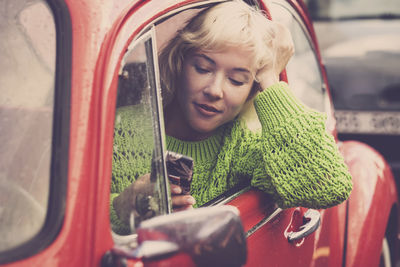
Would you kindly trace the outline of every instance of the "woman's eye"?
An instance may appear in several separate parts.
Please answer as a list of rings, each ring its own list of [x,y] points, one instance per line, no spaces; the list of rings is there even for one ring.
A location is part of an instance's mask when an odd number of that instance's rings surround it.
[[[234,85],[237,86],[241,86],[245,83],[231,78],[229,78],[230,82]]]
[[[199,66],[198,65],[194,65],[196,71],[201,74],[209,73],[211,71],[207,69]]]

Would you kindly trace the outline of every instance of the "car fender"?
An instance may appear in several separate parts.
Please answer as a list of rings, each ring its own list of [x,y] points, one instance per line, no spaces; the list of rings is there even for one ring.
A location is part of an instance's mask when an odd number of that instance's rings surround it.
[[[388,164],[382,156],[375,150],[367,145],[357,141],[347,141],[339,144],[340,150],[344,157],[352,176],[353,186],[353,190],[348,201],[346,256],[346,262],[345,266],[378,266],[379,262],[382,245],[382,241],[385,235],[386,228],[390,213],[393,206],[398,204],[396,198],[397,194],[396,187],[392,172]]]

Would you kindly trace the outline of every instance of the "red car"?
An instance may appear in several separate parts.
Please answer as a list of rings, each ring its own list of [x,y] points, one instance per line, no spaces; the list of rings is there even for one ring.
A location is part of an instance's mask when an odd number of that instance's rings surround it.
[[[0,137],[2,142],[0,170],[0,266],[7,266],[224,266],[392,266],[399,266],[400,211],[397,191],[391,170],[384,158],[369,146],[355,141],[337,142],[353,177],[354,188],[348,201],[327,210],[309,210],[300,207],[282,210],[266,195],[247,185],[235,188],[200,208],[189,211],[170,214],[170,198],[165,168],[164,130],[161,106],[157,54],[165,42],[195,13],[222,0],[160,0],[156,1],[108,0],[3,0],[0,5],[1,16],[0,41],[1,67],[0,80],[2,96],[0,102],[1,124]],[[143,120],[141,126],[150,134],[143,137],[143,146],[154,152],[156,191],[150,200],[155,209],[145,213],[147,217],[132,234],[123,236],[115,233],[110,225],[110,189],[112,174],[114,126],[121,122],[115,110],[126,105],[133,105]],[[295,93],[309,106],[328,114],[327,129],[336,137],[335,123],[328,85],[311,22],[302,1],[286,0],[261,1],[249,0],[248,4],[264,9],[271,18],[285,23],[292,32],[296,51],[281,79],[287,79]]]

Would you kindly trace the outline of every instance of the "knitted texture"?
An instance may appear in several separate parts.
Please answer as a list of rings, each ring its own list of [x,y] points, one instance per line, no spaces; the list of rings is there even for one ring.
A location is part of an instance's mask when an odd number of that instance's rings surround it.
[[[194,159],[194,167],[191,194],[196,200],[196,206],[200,206],[241,182],[245,181],[271,195],[281,208],[300,206],[311,208],[326,208],[338,204],[347,199],[352,188],[351,177],[333,138],[325,130],[325,116],[301,104],[290,91],[286,83],[282,82],[270,87],[256,97],[254,103],[262,128],[262,133],[255,133],[247,129],[244,122],[237,119],[220,127],[213,136],[205,140],[194,142],[186,142],[167,135],[166,144],[168,150],[187,155]],[[118,109],[115,133],[112,192],[117,193],[139,176],[149,172],[151,151],[144,151],[141,144],[139,154],[135,151],[140,143],[149,142],[148,135],[143,136],[143,121],[132,115],[132,107]],[[139,159],[144,155],[145,159]]]
[[[129,185],[140,176],[149,172],[154,144],[153,137],[153,133],[151,121],[151,114],[148,114],[146,107],[143,105],[135,105],[133,106],[129,106],[118,109],[116,116],[114,132],[113,161],[111,193],[120,193]]]
[[[273,196],[280,206],[284,208],[298,206],[313,208],[326,208],[336,205],[347,199],[352,188],[351,177],[340,153],[332,136],[325,131],[325,115],[311,109],[300,103],[288,88],[286,83],[282,82],[276,86],[269,88],[262,97],[257,97],[254,104],[262,126],[262,139],[265,173],[270,176],[277,195]],[[267,190],[264,179],[252,179],[252,185]]]
[[[140,176],[150,172],[153,147],[154,147],[152,124],[151,123],[151,115],[144,104],[140,104],[119,108],[117,111],[115,122],[114,131],[113,159],[110,204],[110,219],[113,231],[119,234],[130,234],[129,226],[122,223],[118,218],[112,204],[113,199]]]

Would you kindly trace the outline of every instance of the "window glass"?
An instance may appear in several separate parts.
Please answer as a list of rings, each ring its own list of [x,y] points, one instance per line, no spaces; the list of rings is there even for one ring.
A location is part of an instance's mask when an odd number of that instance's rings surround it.
[[[273,19],[286,25],[291,32],[295,48],[295,53],[289,62],[286,69],[289,83],[295,95],[300,98],[300,100],[308,106],[322,112],[325,112],[326,95],[323,86],[322,77],[317,59],[312,45],[298,20],[293,15],[290,11],[291,7],[275,2],[271,6],[271,11]]]
[[[111,193],[111,220],[114,233],[122,235],[134,233],[134,228],[143,220],[169,212],[165,180],[165,165],[163,155],[162,115],[158,87],[156,83],[156,74],[152,41],[150,32],[139,40],[134,42],[124,57],[119,78],[114,136],[112,182]]]
[[[49,191],[52,135],[52,128],[55,67],[55,43],[56,39],[54,19],[48,6],[44,1],[10,0],[2,0],[0,4],[0,94],[0,141],[1,145],[0,158],[0,252],[13,248],[31,239],[41,230],[46,217]]]

